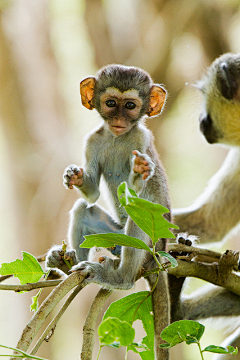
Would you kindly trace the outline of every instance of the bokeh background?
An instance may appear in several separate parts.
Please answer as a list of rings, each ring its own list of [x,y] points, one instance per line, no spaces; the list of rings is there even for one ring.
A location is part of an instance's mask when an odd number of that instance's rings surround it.
[[[100,116],[94,111],[88,111],[80,104],[79,85],[81,79],[96,72],[102,66],[111,63],[118,63],[142,67],[151,74],[155,81],[166,86],[169,96],[164,112],[160,117],[147,121],[147,126],[154,132],[157,148],[167,172],[173,208],[188,206],[203,190],[208,180],[222,164],[228,150],[220,146],[207,144],[198,128],[198,118],[201,111],[201,97],[197,90],[192,86],[214,59],[223,53],[240,51],[240,0],[36,0],[0,0],[0,160],[1,164],[0,179],[0,263],[9,262],[21,257],[21,250],[37,255],[44,254],[51,245],[60,243],[65,239],[68,222],[68,213],[78,195],[75,191],[67,191],[62,184],[62,174],[65,167],[72,162],[81,165],[84,135],[98,125]],[[50,342],[43,345],[37,354],[51,360],[78,359],[82,340],[82,325],[90,304],[98,290],[97,286],[91,285],[78,296],[60,321]],[[32,315],[29,310],[32,293],[18,294],[2,291],[0,295],[0,344],[15,346],[24,328]],[[222,330],[219,322],[206,322],[208,330],[203,339],[203,344],[220,344],[230,330]],[[198,355],[196,349],[185,345],[173,349],[173,358],[189,360]],[[105,348],[102,352],[101,359],[122,359],[125,352]],[[237,234],[232,234],[223,248],[237,249]],[[198,281],[188,283],[186,292],[194,289],[203,282]],[[116,291],[108,302],[123,296],[124,292]],[[140,280],[134,291],[145,288],[144,282]],[[141,324],[136,321],[136,329],[142,334]],[[136,354],[130,353],[128,359],[137,359]],[[40,300],[48,294],[46,289]],[[206,359],[211,359],[211,355],[206,354]],[[17,283],[14,279],[7,283]]]

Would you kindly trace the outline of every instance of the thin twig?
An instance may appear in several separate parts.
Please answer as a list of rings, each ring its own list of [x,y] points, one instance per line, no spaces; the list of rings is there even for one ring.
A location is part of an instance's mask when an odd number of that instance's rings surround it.
[[[22,285],[0,285],[0,290],[8,290],[17,292],[24,291],[29,291],[40,288],[51,287],[59,285],[62,281],[63,280],[48,280],[44,281],[40,281],[35,283],[29,283]]]
[[[17,345],[17,348],[22,350],[27,351],[31,343],[35,337],[46,318],[55,307],[66,294],[72,289],[77,286],[81,284],[85,277],[78,272],[74,272],[63,281],[56,287],[52,291],[49,296],[45,299],[41,305],[38,310],[27,325],[23,332],[21,337]],[[13,357],[11,360],[15,359]]]
[[[203,255],[218,259],[220,258],[222,254],[221,253],[210,250],[192,246],[188,246],[183,244],[172,243],[174,244],[168,244],[168,250],[170,251],[177,252],[181,252],[194,253],[194,255]]]
[[[99,313],[102,308],[108,297],[112,294],[113,290],[101,288],[95,298],[90,308],[83,327],[83,340],[81,356],[81,360],[88,360],[92,359],[92,355],[94,344],[94,339],[96,323]]]
[[[14,275],[2,275],[4,276],[0,276],[0,283],[13,276]]]
[[[30,355],[35,355],[38,350],[43,342],[47,337],[49,335],[47,342],[53,333],[57,323],[75,297],[81,291],[84,286],[82,284],[78,286],[77,286],[72,293],[68,298],[60,310],[54,318],[50,323],[42,335],[39,339],[34,347],[30,353]]]

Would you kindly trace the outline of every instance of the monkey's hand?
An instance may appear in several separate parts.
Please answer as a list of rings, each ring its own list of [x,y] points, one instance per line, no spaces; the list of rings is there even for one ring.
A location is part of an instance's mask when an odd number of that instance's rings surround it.
[[[64,186],[68,189],[73,189],[73,186],[81,187],[83,184],[83,168],[79,167],[76,165],[69,165],[65,170],[63,176],[63,182]]]
[[[58,245],[54,245],[49,251],[46,257],[46,259],[45,264],[47,268],[56,268],[62,271],[67,274],[68,274],[71,267],[67,265],[70,264],[70,266],[76,265],[78,263],[75,250],[71,250],[64,252],[63,251],[62,246]]]
[[[139,151],[135,150],[132,151],[132,152],[135,156],[133,162],[133,172],[135,173],[142,174],[142,179],[144,180],[148,180],[154,173],[155,165],[151,160],[149,156],[145,154],[141,154]]]

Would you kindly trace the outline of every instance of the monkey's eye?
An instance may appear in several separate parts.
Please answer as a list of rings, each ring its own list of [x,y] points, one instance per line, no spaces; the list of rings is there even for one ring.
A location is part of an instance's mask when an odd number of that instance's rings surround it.
[[[113,100],[107,100],[106,103],[107,107],[115,107],[116,106],[116,102]]]
[[[133,109],[137,106],[136,105],[134,102],[128,102],[125,104],[125,108],[132,110]]]

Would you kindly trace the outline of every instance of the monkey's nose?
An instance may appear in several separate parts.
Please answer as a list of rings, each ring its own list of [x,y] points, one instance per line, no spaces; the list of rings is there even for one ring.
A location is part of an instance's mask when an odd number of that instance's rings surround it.
[[[200,131],[202,132],[206,139],[210,144],[215,143],[217,142],[218,138],[219,138],[218,133],[214,127],[212,119],[210,115],[208,114],[204,116],[200,116],[200,120],[199,118],[200,124]]]

